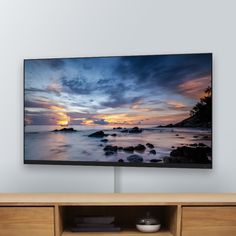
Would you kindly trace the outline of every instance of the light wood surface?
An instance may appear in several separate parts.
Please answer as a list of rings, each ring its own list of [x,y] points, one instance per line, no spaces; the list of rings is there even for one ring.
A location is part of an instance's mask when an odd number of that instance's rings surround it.
[[[71,232],[67,231],[63,232],[62,236],[117,236],[121,235],[130,236],[142,235],[155,236],[174,236],[169,231],[161,230],[155,233],[142,233],[136,230],[123,230],[125,231],[117,232],[113,232],[115,233],[109,232],[97,232],[93,233],[89,232],[77,232],[79,233]]]
[[[154,236],[197,236],[201,235],[206,236],[231,236],[236,235],[236,193],[220,194],[192,194],[188,193],[184,194],[89,194],[42,194],[27,194],[0,194],[0,236],[85,236],[101,236],[105,235],[113,236],[124,235],[128,236],[145,235],[135,230],[135,223],[138,215],[144,215],[148,211],[161,220],[162,230],[159,232],[147,235]],[[76,215],[87,215],[114,215],[116,218],[116,222],[124,231],[112,233],[74,233],[66,231]]]
[[[229,206],[231,207],[224,206],[219,207],[183,207],[182,230],[182,236],[197,236],[201,235],[208,236],[224,236],[228,235],[230,236],[236,235],[236,206]]]
[[[117,193],[113,194],[71,194],[58,194],[60,193],[52,194],[14,194],[0,194],[0,205],[44,205],[42,206],[51,205],[106,205],[108,206],[123,205],[182,205],[236,205],[236,193],[220,194],[207,194],[203,193],[195,194],[188,193],[184,194],[158,194],[121,194]]]
[[[54,213],[52,207],[0,207],[0,235],[3,236],[54,236]]]

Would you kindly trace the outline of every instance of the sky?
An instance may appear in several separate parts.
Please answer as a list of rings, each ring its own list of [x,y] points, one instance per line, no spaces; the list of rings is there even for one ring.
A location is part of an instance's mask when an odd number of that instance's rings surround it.
[[[211,85],[212,54],[183,54],[179,55],[120,56],[114,57],[80,58],[54,59],[29,59],[25,60],[24,80],[25,82],[25,125],[59,125],[63,126],[70,125],[97,126],[96,125],[112,126],[133,125],[163,125],[176,123],[188,117],[191,109],[199,100],[204,94],[204,90]]]

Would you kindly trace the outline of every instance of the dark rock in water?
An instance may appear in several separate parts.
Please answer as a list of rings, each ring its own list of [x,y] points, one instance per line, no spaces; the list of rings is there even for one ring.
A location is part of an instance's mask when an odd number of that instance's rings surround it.
[[[171,147],[172,149],[176,147],[174,146]]]
[[[122,149],[126,152],[133,152],[134,151],[134,147],[132,146],[128,146],[130,147],[125,147]]]
[[[138,144],[138,145],[134,147],[134,150],[140,152],[141,152],[145,151],[146,147],[144,145],[140,144]]]
[[[151,154],[156,155],[156,151],[154,150],[150,150],[149,154],[150,153]]]
[[[143,158],[141,156],[134,154],[135,155],[128,156],[127,159],[129,162],[139,163],[143,162]]]
[[[126,129],[121,130],[120,132],[124,133],[128,133],[129,131],[129,130],[125,128]]]
[[[52,131],[54,132],[75,132],[77,131],[73,128],[63,128],[61,129],[56,129]]]
[[[107,156],[115,154],[115,152],[111,151],[106,151],[105,154]]]
[[[116,146],[109,145],[105,146],[103,150],[106,151],[117,152],[117,146]]]
[[[177,136],[179,136],[179,134],[174,135]]]
[[[173,163],[194,163],[205,164],[210,163],[208,156],[211,156],[212,149],[211,148],[207,146],[201,147],[195,147],[181,146],[183,147],[178,147],[170,152],[170,159],[169,157],[167,161]]]
[[[157,163],[157,162],[161,162],[163,160],[159,159],[151,159],[150,162]]]
[[[122,129],[122,127],[114,127],[113,130],[120,129]]]
[[[124,162],[124,160],[123,159],[119,159],[118,162]]]
[[[189,146],[193,147],[197,147],[199,145],[196,143],[192,144],[189,144]]]
[[[131,133],[141,133],[142,131],[143,130],[137,127],[135,127],[131,129],[130,128],[128,132]]]
[[[102,139],[101,142],[108,142],[108,139]]]
[[[114,137],[118,135],[114,133],[114,134],[109,135],[112,136]]]
[[[198,138],[200,136],[194,135],[193,138]]]
[[[199,143],[198,146],[200,147],[202,147],[207,146],[203,143]]]
[[[104,145],[103,144],[99,144],[98,146],[103,147]]]
[[[90,137],[94,137],[101,138],[109,135],[106,134],[102,131],[98,131],[94,133],[93,133],[87,136]]]
[[[151,149],[155,148],[154,147],[154,145],[150,143],[146,143],[146,146]]]
[[[122,151],[123,149],[123,147],[119,147],[121,146],[117,147],[118,152],[119,151]]]

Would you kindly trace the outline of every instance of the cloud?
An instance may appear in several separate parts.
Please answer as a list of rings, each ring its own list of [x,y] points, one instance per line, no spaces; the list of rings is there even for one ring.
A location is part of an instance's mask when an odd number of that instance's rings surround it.
[[[91,85],[91,84],[87,82],[89,80],[84,76],[80,76],[72,78],[70,79],[65,76],[61,79],[65,92],[72,93],[79,95],[81,94],[84,95],[88,95],[92,92]]]
[[[206,76],[211,74],[211,54],[185,54],[181,55],[172,55],[150,56],[122,57],[120,58],[120,62],[117,66],[114,71],[115,74],[119,74],[123,79],[128,80],[132,80],[140,87],[144,88],[148,88],[152,90],[158,88],[163,88],[167,90],[175,91],[179,84],[197,78]]]
[[[202,97],[204,95],[204,91],[209,85],[210,87],[210,82],[211,80],[209,76],[204,76],[206,77],[202,77],[187,81],[182,82],[184,83],[178,85],[178,91],[186,96],[190,98],[198,99]]]
[[[94,120],[93,123],[95,124],[102,125],[106,125],[110,123],[104,120],[105,119],[101,119],[99,120]]]

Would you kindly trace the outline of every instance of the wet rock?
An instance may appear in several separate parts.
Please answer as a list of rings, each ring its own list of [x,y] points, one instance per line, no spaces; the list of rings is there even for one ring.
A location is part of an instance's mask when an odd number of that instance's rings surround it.
[[[108,142],[108,139],[102,139],[101,142]]]
[[[123,128],[121,127],[114,127],[113,130],[117,130],[118,129],[119,130]]]
[[[211,156],[211,152],[212,150],[211,148],[206,146],[204,147],[195,147],[181,146],[183,147],[178,147],[170,152],[170,157],[168,161],[172,163],[196,163],[203,164],[210,163],[208,156]]]
[[[138,144],[138,145],[134,147],[134,150],[140,152],[141,152],[145,151],[146,147],[144,145],[140,144]]]
[[[113,155],[116,153],[112,151],[106,151],[105,154],[106,156]]]
[[[132,146],[127,146],[129,147],[125,147],[124,146],[123,151],[128,152],[133,152],[134,151],[134,147]]]
[[[143,162],[143,158],[141,156],[134,154],[135,155],[128,156],[127,159],[129,162],[138,163],[139,163]]]
[[[61,129],[56,129],[52,131],[54,132],[75,132],[77,131],[73,128],[63,128]]]
[[[103,150],[106,151],[117,152],[117,146],[116,146],[109,145],[105,146]]]
[[[151,159],[150,162],[155,163],[163,161],[160,159]]]
[[[118,147],[117,148],[118,151],[122,151],[123,149],[124,148],[120,146]]]
[[[179,134],[174,135],[177,136],[179,136]]]
[[[200,147],[202,147],[207,146],[203,143],[199,143],[198,146]]]
[[[199,145],[196,143],[192,144],[189,144],[189,146],[193,147],[197,147]]]
[[[135,127],[133,128],[128,130],[129,133],[141,133],[142,131],[143,130],[137,127]]]
[[[154,145],[150,143],[146,143],[146,146],[151,149],[155,148],[154,147]]]
[[[120,132],[124,133],[128,133],[129,131],[129,130],[125,128],[126,129],[121,130]]]
[[[118,162],[124,162],[124,160],[123,159],[119,159]]]
[[[193,138],[198,138],[200,136],[194,135]]]
[[[115,137],[118,135],[114,133],[114,134],[109,135]]]
[[[174,146],[171,147],[172,149],[176,147]]]
[[[149,154],[150,153],[151,154],[156,155],[156,151],[154,150],[150,150]]]
[[[100,138],[108,136],[107,134],[106,134],[102,131],[98,131],[93,133],[87,136],[89,137],[93,137]]]

